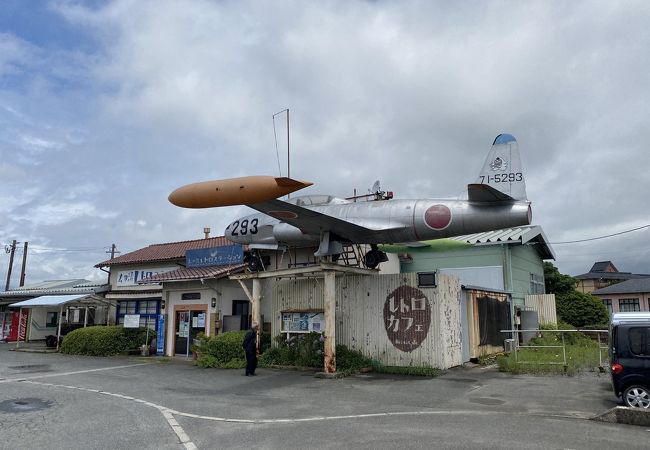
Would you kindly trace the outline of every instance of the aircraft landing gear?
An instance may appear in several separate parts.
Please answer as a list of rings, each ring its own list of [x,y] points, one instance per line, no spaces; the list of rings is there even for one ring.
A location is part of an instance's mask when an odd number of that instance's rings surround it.
[[[378,250],[377,246],[373,244],[371,247],[371,250],[366,253],[364,260],[366,267],[373,269],[377,267],[380,263],[388,261],[388,258],[385,252]]]
[[[257,272],[264,271],[266,266],[269,264],[268,256],[263,256],[256,252],[255,253],[251,252],[246,255],[244,259],[244,262],[248,263],[248,269],[252,272]]]

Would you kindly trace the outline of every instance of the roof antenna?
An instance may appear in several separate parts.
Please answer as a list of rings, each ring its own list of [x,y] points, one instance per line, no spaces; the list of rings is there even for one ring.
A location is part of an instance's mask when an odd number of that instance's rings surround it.
[[[290,178],[290,144],[289,121],[289,109],[287,108],[276,113],[272,116],[273,122],[274,133],[276,150],[276,154],[278,161],[278,166],[281,177],[280,161],[277,143],[277,137],[275,125],[275,116],[279,115],[286,112],[287,141],[287,177]],[[287,194],[287,199],[290,199],[290,194]]]

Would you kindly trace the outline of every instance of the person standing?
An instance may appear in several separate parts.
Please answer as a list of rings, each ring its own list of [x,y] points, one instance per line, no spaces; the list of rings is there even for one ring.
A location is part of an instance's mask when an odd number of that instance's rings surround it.
[[[244,338],[242,345],[245,351],[246,355],[246,365],[245,376],[256,376],[255,372],[257,365],[257,331],[259,326],[257,322],[253,322],[251,328],[247,333]]]

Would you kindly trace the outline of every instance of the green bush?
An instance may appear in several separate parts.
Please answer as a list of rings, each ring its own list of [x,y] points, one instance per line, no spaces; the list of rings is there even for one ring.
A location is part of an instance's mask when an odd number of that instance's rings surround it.
[[[145,343],[147,331],[145,327],[135,328],[125,328],[121,326],[93,326],[75,330],[65,336],[60,349],[61,353],[96,356],[109,356],[128,352],[137,349]],[[155,339],[155,332],[149,331],[149,340]]]
[[[242,346],[244,337],[248,331],[233,331],[216,335],[208,338],[202,339],[197,347],[197,352],[201,353],[201,356],[208,355],[214,357],[219,365],[224,364],[236,359],[245,359],[245,352]]]
[[[371,366],[371,359],[364,356],[358,351],[348,349],[345,345],[336,345],[336,364],[337,372],[344,372],[346,373],[357,372],[362,368]]]
[[[197,364],[199,367],[208,368],[212,368],[217,367],[218,363],[216,358],[214,356],[207,354],[201,354],[201,355],[197,360]]]
[[[224,333],[211,337],[201,336],[199,343],[193,348],[200,355],[197,360],[197,366],[208,368],[210,367],[225,368],[244,368],[246,364],[245,357],[245,352],[242,347],[243,339],[248,331],[233,331]],[[262,332],[260,335],[260,343],[261,351],[269,347],[271,342],[270,333]]]
[[[293,365],[288,348],[284,347],[274,347],[267,350],[260,356],[259,360],[259,364],[266,367],[276,365]]]
[[[607,309],[599,299],[593,295],[581,293],[576,290],[566,294],[556,295],[556,306],[558,318],[565,322],[576,327],[581,327],[595,325],[607,328],[607,324],[609,320],[609,314]]]

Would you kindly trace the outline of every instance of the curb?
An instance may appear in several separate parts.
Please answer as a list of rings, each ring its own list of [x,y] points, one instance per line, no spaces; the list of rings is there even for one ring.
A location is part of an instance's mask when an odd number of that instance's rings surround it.
[[[650,426],[650,410],[641,408],[633,408],[621,406],[617,406],[603,413],[592,418],[591,420],[612,423],[617,423],[641,426]]]

